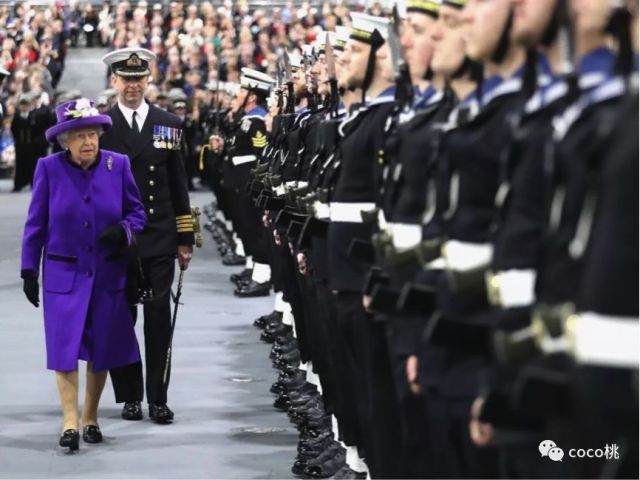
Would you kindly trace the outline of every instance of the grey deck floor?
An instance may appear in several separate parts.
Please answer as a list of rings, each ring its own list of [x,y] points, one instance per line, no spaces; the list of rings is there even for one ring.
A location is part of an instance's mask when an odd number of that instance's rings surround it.
[[[79,453],[70,456],[56,447],[61,425],[61,417],[53,372],[45,370],[45,353],[41,309],[34,309],[23,296],[19,274],[20,241],[30,194],[27,190],[18,194],[9,193],[12,182],[0,179],[0,366],[0,478],[292,478],[289,469],[295,455],[297,432],[284,415],[272,409],[273,397],[267,390],[276,376],[268,358],[269,347],[259,341],[259,331],[250,325],[256,317],[272,310],[273,298],[236,299],[227,277],[237,269],[222,266],[213,241],[205,230],[205,247],[196,251],[192,265],[184,277],[183,300],[175,332],[173,365],[169,404],[176,414],[174,425],[156,426],[146,418],[141,422],[127,422],[120,419],[110,383],[106,386],[100,409],[100,424],[106,439],[103,444],[91,446],[82,444]],[[72,55],[63,82],[98,85],[105,70],[96,68],[98,78],[74,77]],[[198,192],[192,195],[192,205],[202,206],[211,199],[210,193]],[[85,58],[100,58],[102,50],[74,51]],[[137,330],[140,344],[143,349],[140,321]],[[85,384],[81,381],[81,400]],[[81,361],[81,379],[85,366]]]

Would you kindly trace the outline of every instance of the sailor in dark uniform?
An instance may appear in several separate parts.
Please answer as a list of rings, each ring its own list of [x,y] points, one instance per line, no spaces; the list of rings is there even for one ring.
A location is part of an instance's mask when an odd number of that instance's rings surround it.
[[[183,141],[180,118],[149,104],[143,97],[149,75],[149,63],[155,59],[154,53],[144,49],[128,48],[108,53],[102,60],[112,69],[111,84],[118,92],[118,103],[107,112],[113,122],[113,129],[101,138],[101,147],[127,154],[130,159],[135,180],[139,188],[148,219],[144,231],[136,238],[141,275],[151,288],[153,297],[144,302],[144,319],[146,387],[150,418],[159,423],[169,423],[174,415],[167,405],[167,393],[169,377],[163,381],[171,323],[170,289],[174,276],[176,255],[180,269],[186,269],[191,259],[194,234],[181,145]],[[110,371],[117,403],[125,402],[121,416],[128,420],[140,420],[143,416],[141,406],[144,390],[141,364]]]
[[[271,273],[269,258],[267,232],[262,223],[262,216],[247,192],[248,185],[251,179],[251,171],[256,165],[267,145],[267,132],[264,118],[267,113],[265,109],[266,99],[275,81],[264,73],[248,68],[242,68],[241,88],[236,100],[240,105],[240,115],[233,130],[227,139],[218,136],[213,139],[214,151],[220,151],[224,148],[227,155],[228,178],[232,184],[235,195],[232,206],[234,226],[242,242],[246,255],[252,258],[252,275],[249,281],[238,286],[234,293],[240,297],[251,297],[269,295],[271,287]]]
[[[389,25],[389,19],[354,12],[350,44],[349,87],[363,89],[363,105],[346,118],[340,127],[341,141],[338,154],[340,163],[335,165],[335,181],[330,198],[330,223],[328,231],[329,265],[329,286],[336,296],[340,340],[344,346],[345,369],[350,378],[351,390],[343,395],[353,404],[346,409],[355,414],[356,442],[373,476],[380,477],[397,476],[399,439],[398,421],[392,416],[398,410],[393,406],[395,399],[383,327],[373,322],[371,316],[364,309],[361,293],[371,258],[367,258],[373,227],[373,223],[365,223],[361,213],[373,210],[377,186],[376,181],[383,144],[385,124],[394,107],[394,89],[389,50],[386,41]]]
[[[15,143],[16,157],[16,167],[13,192],[18,192],[27,185],[32,185],[36,164],[39,158],[45,156],[49,146],[44,136],[44,132],[55,122],[51,109],[46,105],[38,105],[39,99],[32,91],[20,95],[17,111],[13,118],[11,128]]]
[[[401,65],[402,58],[394,59],[397,107],[385,131],[384,165],[381,171],[380,186],[376,201],[381,232],[373,237],[376,248],[376,264],[371,273],[365,289],[365,300],[377,321],[384,321],[398,405],[402,437],[401,477],[422,478],[434,476],[436,472],[430,469],[434,463],[428,453],[436,450],[429,446],[425,404],[417,388],[417,376],[412,377],[410,386],[406,369],[416,365],[420,334],[429,316],[405,315],[397,310],[400,288],[422,267],[415,265],[400,267],[385,257],[387,253],[395,258],[396,249],[407,250],[420,241],[423,214],[425,210],[426,190],[430,182],[429,173],[434,169],[429,166],[430,154],[434,141],[433,124],[445,121],[450,111],[450,102],[443,102],[445,95],[434,87],[430,65],[433,52],[433,35],[436,25],[440,1],[406,1],[407,17],[399,30],[407,72]],[[438,88],[445,87],[441,76],[436,76]]]

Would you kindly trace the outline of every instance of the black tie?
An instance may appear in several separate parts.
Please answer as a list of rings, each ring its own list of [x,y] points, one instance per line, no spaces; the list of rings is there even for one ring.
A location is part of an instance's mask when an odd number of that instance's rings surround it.
[[[132,121],[132,131],[133,129],[134,133],[139,134],[140,132],[140,130],[138,124],[136,120],[137,112],[135,111],[133,112]]]

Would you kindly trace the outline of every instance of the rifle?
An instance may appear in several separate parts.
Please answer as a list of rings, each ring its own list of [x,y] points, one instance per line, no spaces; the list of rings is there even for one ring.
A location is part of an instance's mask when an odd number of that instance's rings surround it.
[[[394,75],[396,86],[396,99],[401,110],[409,110],[413,104],[414,96],[414,89],[411,80],[409,68],[405,57],[405,53],[400,42],[400,35],[399,30],[401,21],[399,15],[397,5],[394,5],[392,12],[392,28],[390,29],[388,41],[390,49]]]
[[[288,92],[286,109],[285,112],[291,114],[295,112],[295,106],[294,89],[292,77],[292,72],[289,55],[286,50],[283,53],[283,58],[285,70],[285,80],[287,87]]]
[[[330,88],[329,113],[331,118],[336,118],[338,114],[339,98],[336,70],[336,59],[334,51],[330,41],[329,34],[327,33],[325,48],[325,55]]]

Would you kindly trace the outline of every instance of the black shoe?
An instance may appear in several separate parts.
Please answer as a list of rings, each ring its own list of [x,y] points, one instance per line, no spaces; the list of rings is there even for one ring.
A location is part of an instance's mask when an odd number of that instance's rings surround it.
[[[345,464],[342,468],[331,477],[332,479],[349,480],[363,480],[367,478],[366,472],[359,472],[352,470],[349,466]]]
[[[328,451],[326,457],[324,454],[309,463],[309,464],[304,470],[303,474],[314,479],[323,478],[329,478],[338,472],[346,463],[346,453],[341,448],[338,453],[333,455],[331,450]]]
[[[296,337],[294,337],[292,332],[291,327],[288,327],[288,330],[283,333],[280,333],[275,336],[274,342],[280,344],[285,344],[291,342]]]
[[[252,274],[253,270],[248,268],[246,268],[239,273],[237,273],[231,274],[229,279],[233,283],[237,284],[245,279],[250,279]]]
[[[274,382],[270,388],[270,392],[274,394],[279,395],[284,392],[285,392],[285,388],[282,384],[281,382],[277,381],[278,382]]]
[[[166,424],[171,422],[174,418],[174,414],[169,408],[166,404],[149,404],[149,416],[155,423],[162,424]]]
[[[268,325],[272,323],[281,323],[283,314],[274,310],[274,311],[266,315],[260,317],[254,321],[254,325],[258,328],[264,329]]]
[[[86,425],[83,429],[83,442],[88,443],[94,444],[103,442],[103,437],[99,427],[96,425]]]
[[[282,343],[278,342],[274,343],[273,350],[275,355],[285,355],[289,354],[294,351],[299,352],[299,346],[297,341],[294,337],[290,341]]]
[[[69,448],[69,451],[77,451],[79,448],[79,433],[77,429],[67,429],[61,434],[59,441],[59,446],[65,448]]]
[[[291,351],[287,353],[284,353],[276,357],[276,362],[274,363],[280,364],[297,365],[301,362],[301,357],[300,353],[297,349]]]
[[[290,407],[291,406],[290,401],[286,395],[282,394],[274,401],[274,408],[275,408],[280,411],[287,412]]]
[[[323,464],[323,463],[340,455],[343,450],[337,442],[330,442],[326,449],[316,452],[311,452],[308,454],[299,454],[292,468],[292,472],[298,475],[308,476],[307,471],[310,467]]]
[[[121,413],[121,417],[126,420],[137,421],[143,419],[143,415],[140,401],[136,401],[134,402],[125,402]]]
[[[241,256],[238,255],[233,252],[228,252],[224,257],[222,261],[223,265],[228,266],[236,266],[243,265],[247,262],[246,261],[245,257]]]
[[[234,295],[242,298],[257,297],[266,296],[270,295],[271,287],[271,282],[259,283],[252,281],[248,285],[238,288],[234,291]]]
[[[300,439],[297,448],[300,453],[304,452],[313,451],[324,450],[332,444],[334,440],[334,436],[332,431],[328,430],[317,437],[312,439]]]
[[[305,391],[304,393],[298,394],[290,391],[289,397],[291,401],[293,409],[306,409],[310,408],[314,405],[318,406],[318,400],[320,397],[319,393],[316,391],[309,393]]]
[[[286,325],[281,322],[279,323],[273,323],[269,324],[265,327],[264,332],[275,337],[276,336],[286,337],[286,334],[292,331],[292,327],[290,325]]]
[[[298,369],[290,373],[282,374],[282,383],[287,391],[292,390],[298,389],[304,387],[306,383],[306,372]]]

